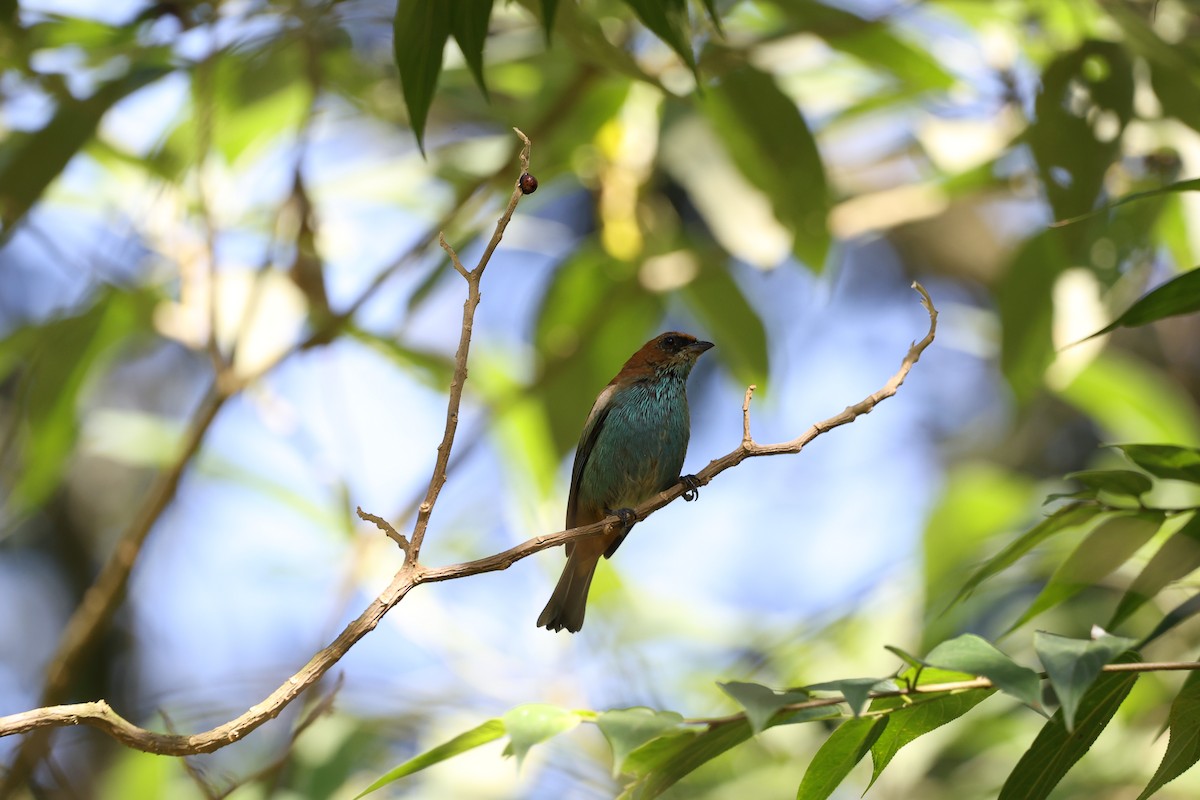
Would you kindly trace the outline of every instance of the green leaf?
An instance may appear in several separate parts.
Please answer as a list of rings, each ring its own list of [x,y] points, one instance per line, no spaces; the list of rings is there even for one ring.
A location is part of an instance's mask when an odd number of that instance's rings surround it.
[[[1030,606],[1009,628],[1009,633],[1043,612],[1058,605],[1083,590],[1098,583],[1136,553],[1160,528],[1165,518],[1163,512],[1144,511],[1134,513],[1109,515],[1089,534],[1056,570]]]
[[[1168,721],[1170,732],[1167,750],[1156,772],[1137,800],[1149,800],[1157,791],[1192,767],[1200,758],[1200,672],[1191,672],[1171,706]]]
[[[1055,283],[1062,272],[1072,265],[1062,231],[1048,230],[1033,236],[1019,248],[1008,265],[995,290],[995,297],[1001,322],[1001,368],[1019,402],[1026,402],[1041,389],[1046,368],[1054,359],[1052,332],[1054,311],[1052,294]]]
[[[92,306],[80,314],[17,330],[0,343],[0,374],[18,368],[19,382],[17,392],[25,439],[21,448],[24,458],[8,498],[16,507],[29,509],[40,505],[56,488],[77,440],[79,399],[90,379],[103,370],[122,342],[137,334],[150,332],[152,311],[159,298],[152,292],[128,293],[109,290],[101,293]]]
[[[1200,449],[1173,445],[1143,444],[1116,445],[1136,464],[1157,477],[1200,483]]]
[[[549,44],[554,25],[557,10],[559,4],[559,0],[540,0],[541,8],[541,17],[547,44]]]
[[[797,800],[825,800],[833,793],[853,768],[871,749],[888,725],[888,716],[876,718],[856,718],[843,723],[822,745],[807,768],[797,791]]]
[[[757,312],[745,297],[740,287],[730,274],[728,266],[715,264],[705,259],[697,277],[680,290],[680,294],[718,345],[717,354],[723,364],[727,365],[740,383],[763,385],[768,373],[768,352],[765,328]]]
[[[1036,121],[1029,129],[1027,136],[1042,177],[1042,182],[1056,219],[1067,219],[1091,211],[1102,190],[1105,173],[1120,151],[1122,129],[1133,116],[1134,79],[1131,60],[1119,43],[1090,40],[1084,42],[1075,50],[1059,56],[1042,72],[1042,89],[1035,102]],[[1100,118],[1112,120],[1116,127],[1114,135],[1097,136]]]
[[[731,158],[748,180],[768,196],[778,221],[794,232],[794,254],[816,272],[823,268],[830,242],[827,220],[830,202],[824,167],[813,135],[795,102],[780,89],[773,77],[746,65],[723,75],[720,83],[711,87],[700,105],[724,144]]]
[[[1143,649],[1155,640],[1186,620],[1200,612],[1200,593],[1180,604],[1165,616],[1149,635],[1137,644],[1137,649]]]
[[[479,87],[486,99],[488,95],[483,68],[483,50],[487,36],[492,7],[492,0],[453,0],[450,4],[450,28]]]
[[[935,646],[923,660],[931,666],[953,670],[987,678],[1000,690],[1037,709],[1041,708],[1041,679],[1036,671],[1019,665],[989,642],[974,634],[964,634]]]
[[[651,741],[680,730],[684,718],[676,712],[660,711],[643,707],[611,710],[600,713],[595,722],[613,750],[613,778],[620,774],[627,758],[632,752]]]
[[[625,0],[626,4],[633,9],[641,21],[664,42],[681,57],[687,66],[696,74],[696,63],[692,48],[687,21],[687,6],[685,0]]]
[[[870,748],[873,762],[873,772],[868,788],[873,785],[886,767],[902,747],[916,739],[962,716],[995,692],[991,689],[980,689],[933,696],[929,699],[916,701],[910,705],[902,703],[909,698],[887,698],[896,703],[889,703],[884,706],[898,709],[886,716],[887,723]]]
[[[1131,202],[1163,195],[1192,191],[1200,191],[1200,179],[1188,179],[1155,189],[1131,193],[1087,213],[1053,223],[1050,227],[1060,227],[1072,224],[1101,214]]]
[[[1181,274],[1159,286],[1138,300],[1128,309],[1110,324],[1090,335],[1085,340],[1110,332],[1118,327],[1134,327],[1147,324],[1165,318],[1200,311],[1200,267]]]
[[[506,731],[505,723],[499,719],[492,719],[434,748],[411,759],[386,773],[357,795],[355,800],[373,792],[388,784],[433,765],[502,737]]]
[[[859,716],[870,701],[870,691],[894,691],[898,688],[891,679],[869,678],[851,678],[811,685],[803,687],[803,691],[821,691],[841,693],[854,716]]]
[[[1132,649],[1135,645],[1134,640],[1105,634],[1095,639],[1075,639],[1039,631],[1034,634],[1034,647],[1046,669],[1047,674],[1061,705],[1060,711],[1068,732],[1073,729],[1077,712],[1082,708],[1082,700],[1105,666],[1123,653]]]
[[[752,734],[749,723],[744,720],[720,724],[697,735],[621,795],[636,800],[646,800],[657,797],[684,777],[702,765],[751,738]]]
[[[736,682],[718,683],[721,689],[744,708],[753,732],[757,734],[764,730],[773,716],[784,706],[794,703],[802,702],[808,698],[809,694],[803,690],[778,691],[760,684],[734,681]]]
[[[1030,530],[1008,545],[977,569],[966,582],[951,605],[955,604],[971,594],[982,582],[1006,569],[1031,550],[1053,536],[1066,530],[1087,523],[1102,510],[1099,506],[1076,504],[1062,507]]]
[[[630,752],[624,761],[624,772],[643,778],[654,770],[659,768],[685,748],[700,735],[700,731],[689,729],[680,729],[679,731],[667,733],[649,741]],[[623,793],[623,797],[629,793]]]
[[[515,754],[519,766],[533,745],[538,744],[573,728],[579,724],[580,716],[576,712],[545,704],[527,704],[510,710],[501,718],[510,738],[510,744],[505,754]]]
[[[1078,705],[1078,724],[1072,731],[1063,725],[1061,709],[1048,721],[1009,775],[997,800],[1044,800],[1072,767],[1089,749],[1112,718],[1138,679],[1138,673],[1106,673],[1095,682]],[[1137,661],[1136,655],[1131,654],[1124,661]]]
[[[1065,478],[1079,482],[1089,489],[1125,496],[1139,497],[1153,487],[1152,481],[1144,474],[1130,470],[1087,470],[1067,474]]]
[[[425,126],[441,69],[445,44],[451,32],[451,17],[455,4],[444,0],[399,0],[394,19],[394,58],[399,74],[411,126],[419,147],[424,154],[424,136]]]
[[[143,66],[134,69],[122,77],[102,85],[86,100],[64,99],[48,124],[36,133],[7,133],[0,145],[0,245],[8,238],[16,226],[73,157],[92,137],[101,119],[109,109],[119,101],[170,72],[169,67]]]
[[[1200,514],[1194,513],[1182,527],[1168,538],[1149,561],[1122,598],[1107,628],[1114,628],[1126,620],[1143,604],[1154,597],[1171,582],[1180,579],[1200,567]]]

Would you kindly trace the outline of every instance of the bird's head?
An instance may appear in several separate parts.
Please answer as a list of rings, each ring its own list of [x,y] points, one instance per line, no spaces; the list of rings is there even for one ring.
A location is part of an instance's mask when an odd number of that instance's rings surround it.
[[[655,373],[660,374],[666,372],[686,377],[700,355],[714,346],[711,342],[699,340],[690,334],[672,331],[661,334],[643,345],[626,363],[619,376],[631,377]]]

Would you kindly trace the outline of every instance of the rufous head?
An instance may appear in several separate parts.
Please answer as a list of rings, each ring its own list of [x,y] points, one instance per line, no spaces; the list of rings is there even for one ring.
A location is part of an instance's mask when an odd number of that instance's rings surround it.
[[[699,340],[687,333],[671,331],[659,335],[642,346],[625,364],[617,377],[655,372],[660,373],[664,371],[678,373],[686,377],[699,356],[714,346],[711,342]]]

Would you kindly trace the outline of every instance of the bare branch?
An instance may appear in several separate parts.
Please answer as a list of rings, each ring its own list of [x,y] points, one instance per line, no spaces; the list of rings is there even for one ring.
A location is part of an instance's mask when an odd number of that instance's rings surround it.
[[[359,517],[374,524],[396,543],[405,554],[407,556],[410,552],[410,544],[406,537],[396,531],[387,521],[380,517],[362,510],[361,506],[357,506],[355,511]]]

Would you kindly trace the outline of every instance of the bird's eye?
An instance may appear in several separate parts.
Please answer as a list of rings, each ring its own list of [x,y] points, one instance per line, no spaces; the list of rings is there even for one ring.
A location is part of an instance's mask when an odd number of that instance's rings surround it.
[[[672,351],[677,350],[680,344],[678,336],[668,336],[662,341],[662,345],[665,350]]]

